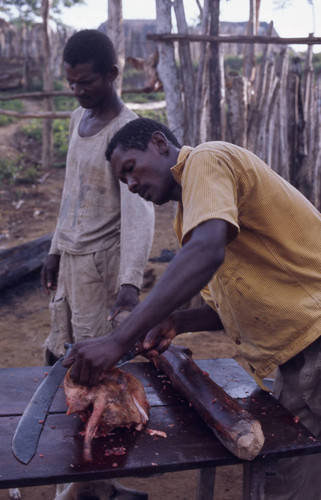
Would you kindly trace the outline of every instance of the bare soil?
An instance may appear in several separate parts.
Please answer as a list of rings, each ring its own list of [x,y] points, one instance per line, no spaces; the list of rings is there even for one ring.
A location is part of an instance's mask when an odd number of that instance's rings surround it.
[[[1,335],[0,339],[1,357],[0,368],[31,366],[42,366],[44,361],[44,342],[50,330],[50,318],[48,308],[48,297],[41,291],[39,274],[28,279],[14,287],[1,292],[0,313],[0,325]],[[0,238],[0,248],[8,248],[36,238],[54,230],[64,178],[64,169],[49,168],[42,172],[40,180],[33,184],[13,186],[0,184],[0,211],[1,215]],[[121,484],[149,493],[149,500],[192,500],[196,497],[197,471],[189,471],[164,474],[150,478],[130,478],[121,480]],[[187,346],[192,350],[194,359],[235,357],[236,353],[234,347],[223,333],[200,332],[192,334],[184,334],[177,339],[177,343]],[[163,249],[178,251],[178,246],[172,227],[172,219],[175,207],[172,203],[161,207],[156,207],[156,218],[155,237],[151,257],[159,257]],[[240,466],[219,467],[216,472],[215,493],[215,500],[239,500],[242,496],[242,470]],[[0,152],[2,157],[18,155],[15,142],[15,134],[19,125],[15,124],[0,130]],[[23,500],[48,500],[54,498],[55,486],[48,486],[21,488]],[[156,282],[168,264],[163,262],[149,262],[148,267],[153,269]],[[0,490],[0,500],[5,500],[9,498],[8,490]],[[142,301],[151,288],[151,284],[141,296]]]

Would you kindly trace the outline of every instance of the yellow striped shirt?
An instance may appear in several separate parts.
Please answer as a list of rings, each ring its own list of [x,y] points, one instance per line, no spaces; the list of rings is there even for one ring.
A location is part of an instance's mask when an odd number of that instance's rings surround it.
[[[172,169],[173,176],[182,185],[182,201],[179,205],[173,227],[181,244],[187,242],[194,227],[209,219],[221,219],[229,222],[229,233],[224,262],[203,291],[203,296],[209,305],[217,311],[226,331],[234,341],[240,353],[248,363],[250,371],[263,388],[262,380],[278,365],[284,363],[306,347],[321,335],[321,215],[303,195],[252,153],[240,147],[223,142],[209,142],[193,148],[185,146],[181,149],[177,163]]]

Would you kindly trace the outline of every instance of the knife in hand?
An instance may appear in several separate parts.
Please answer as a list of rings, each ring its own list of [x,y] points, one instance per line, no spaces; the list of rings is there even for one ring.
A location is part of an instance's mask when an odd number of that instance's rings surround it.
[[[130,360],[134,359],[137,355],[141,354],[143,350],[142,348],[142,344],[143,343],[139,342],[136,344],[130,349],[127,352],[116,364],[115,366],[118,368],[129,362]]]

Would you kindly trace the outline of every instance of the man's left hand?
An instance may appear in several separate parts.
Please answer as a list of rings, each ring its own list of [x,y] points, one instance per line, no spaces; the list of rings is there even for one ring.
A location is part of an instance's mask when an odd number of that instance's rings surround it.
[[[132,310],[139,304],[139,292],[138,288],[132,285],[128,284],[123,284],[120,289],[115,302],[107,319],[113,322],[113,327],[117,326],[128,314]],[[126,312],[127,314],[124,314],[122,320],[120,314]]]

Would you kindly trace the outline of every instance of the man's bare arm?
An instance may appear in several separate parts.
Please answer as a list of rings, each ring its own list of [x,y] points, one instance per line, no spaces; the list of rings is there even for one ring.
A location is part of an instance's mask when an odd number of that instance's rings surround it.
[[[121,325],[107,336],[75,344],[71,353],[65,362],[66,367],[73,364],[72,375],[76,381],[82,384],[94,385],[99,378],[101,371],[107,370],[116,363],[119,358],[137,341],[147,334],[152,328],[201,290],[211,279],[224,260],[226,239],[228,226],[227,222],[213,219],[202,223],[194,229],[190,239],[173,260],[157,284],[142,303],[137,306]]]

